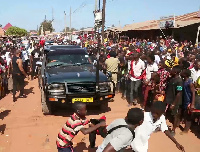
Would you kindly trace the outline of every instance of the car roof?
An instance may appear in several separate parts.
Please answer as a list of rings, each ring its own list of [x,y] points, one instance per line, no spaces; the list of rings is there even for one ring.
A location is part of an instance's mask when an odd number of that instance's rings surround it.
[[[62,49],[69,48],[82,48],[80,46],[70,45],[52,45],[54,46],[50,46],[49,49],[50,51],[54,51],[59,48],[64,48]]]
[[[87,53],[85,49],[79,48],[59,48],[54,51],[51,51],[46,55],[51,56],[58,55],[59,53],[59,55],[74,54],[83,54],[87,55]]]

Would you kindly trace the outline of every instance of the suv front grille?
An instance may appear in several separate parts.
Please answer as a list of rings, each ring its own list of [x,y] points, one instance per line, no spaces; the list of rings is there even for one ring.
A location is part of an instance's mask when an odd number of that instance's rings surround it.
[[[74,83],[72,84],[67,84],[68,92],[71,93],[95,93],[96,87],[95,83]]]

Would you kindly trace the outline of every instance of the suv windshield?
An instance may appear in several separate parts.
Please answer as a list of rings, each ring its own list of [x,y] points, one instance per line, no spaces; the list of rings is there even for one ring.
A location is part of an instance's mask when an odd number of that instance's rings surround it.
[[[70,64],[85,64],[89,63],[87,64],[91,63],[89,61],[89,56],[85,54],[63,54],[61,55],[48,56],[47,58],[47,62],[49,63],[56,62],[60,62]]]

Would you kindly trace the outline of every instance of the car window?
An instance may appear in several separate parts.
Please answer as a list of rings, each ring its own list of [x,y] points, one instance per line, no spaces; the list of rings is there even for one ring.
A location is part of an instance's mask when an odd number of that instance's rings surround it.
[[[70,54],[65,54],[63,55],[64,54],[60,55],[48,56],[47,59],[48,63],[53,62],[62,62],[70,64],[74,64],[78,63],[82,64],[85,63],[89,63],[89,59],[88,55],[82,54],[74,54],[68,55]]]

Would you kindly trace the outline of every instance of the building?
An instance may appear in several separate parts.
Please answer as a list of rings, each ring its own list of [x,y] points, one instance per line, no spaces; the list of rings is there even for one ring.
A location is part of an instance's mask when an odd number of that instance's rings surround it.
[[[121,30],[122,31],[121,35],[126,35],[130,37],[131,38],[135,38],[135,37],[143,39],[143,38],[147,39],[148,38],[154,39],[158,36],[169,36],[173,35],[176,40],[181,41],[186,40],[186,39],[190,41],[195,42],[198,28],[199,25],[200,27],[200,11],[195,11],[197,12],[194,12],[178,16],[172,16],[165,18],[164,17],[158,20],[152,20],[143,22],[135,23],[124,26]],[[171,22],[173,26],[166,27],[167,23],[168,23]],[[163,25],[164,22],[164,27]]]

